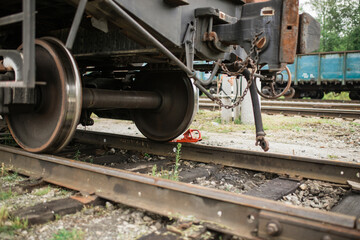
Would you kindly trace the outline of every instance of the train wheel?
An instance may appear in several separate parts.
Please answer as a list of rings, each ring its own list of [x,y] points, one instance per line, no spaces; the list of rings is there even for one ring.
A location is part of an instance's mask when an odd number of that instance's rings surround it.
[[[287,93],[284,94],[285,99],[292,99],[295,95],[295,89],[292,87],[290,87]]]
[[[351,100],[360,100],[360,91],[350,91],[349,96]]]
[[[7,123],[12,135],[17,143],[24,149],[31,152],[55,152],[60,150],[70,141],[79,121],[81,110],[81,88],[80,75],[77,69],[76,63],[70,53],[60,41],[52,38],[43,38],[36,41],[36,82],[41,82],[42,84],[36,86],[37,97],[38,101],[36,105],[35,110],[28,113],[11,113],[6,116]]]
[[[322,91],[316,91],[316,95],[314,99],[322,99],[324,96],[324,92]]]
[[[165,73],[157,73],[145,74],[139,77],[136,81],[138,87],[142,90],[146,90],[158,92],[162,98],[162,104],[157,110],[139,110],[133,111],[133,119],[138,129],[148,138],[155,141],[169,141],[175,138],[187,130],[192,121],[195,114],[197,99],[196,91],[194,89],[193,85],[188,77],[182,73],[176,72],[172,73],[169,72]]]

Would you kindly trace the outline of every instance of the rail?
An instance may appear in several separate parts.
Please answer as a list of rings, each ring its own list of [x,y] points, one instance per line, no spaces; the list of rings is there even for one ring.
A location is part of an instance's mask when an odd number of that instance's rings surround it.
[[[349,102],[337,101],[311,101],[305,100],[301,101],[297,100],[291,101],[281,100],[273,101],[265,100],[261,100],[261,110],[263,113],[292,115],[311,116],[324,117],[347,118],[360,119],[360,103],[353,101]],[[218,106],[205,99],[200,99],[199,105],[200,109],[215,110],[221,110]]]
[[[346,184],[348,180],[360,182],[360,164],[329,160],[318,159],[295,156],[260,152],[208,146],[197,144],[188,144],[184,143],[182,146],[182,159],[187,160],[209,163],[214,163],[226,166],[273,173],[295,178],[305,178],[314,179],[342,184]],[[74,141],[86,144],[103,145],[111,147],[133,150],[147,153],[168,156],[174,156],[173,148],[175,147],[175,143],[160,143],[148,140],[144,138],[97,132],[78,130],[75,134]]]
[[[167,180],[110,168],[67,159],[51,155],[42,155],[29,153],[17,148],[5,146],[0,146],[1,162],[7,166],[11,166],[20,173],[30,176],[41,176],[47,182],[73,189],[88,192],[103,198],[163,215],[172,217],[191,216],[195,219],[203,222],[208,228],[250,239],[268,238],[275,239],[360,239],[360,222],[357,217],[336,213],[320,211],[306,208],[296,207],[273,201],[260,198],[206,188]]]

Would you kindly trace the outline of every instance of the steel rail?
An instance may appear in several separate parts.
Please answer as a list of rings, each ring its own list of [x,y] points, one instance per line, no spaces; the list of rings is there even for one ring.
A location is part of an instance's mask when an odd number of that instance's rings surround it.
[[[195,144],[183,143],[181,151],[181,159],[209,163],[214,163],[244,169],[274,173],[296,178],[307,178],[343,184],[347,184],[348,180],[360,182],[360,164],[329,160],[308,158],[296,156],[232,149]],[[73,137],[75,141],[87,144],[104,145],[112,147],[120,148],[167,156],[175,156],[173,149],[177,143],[160,143],[151,141],[144,138],[135,137],[88,131],[78,130]]]
[[[324,103],[341,103],[348,104],[346,103],[353,104],[359,104],[360,102],[359,100],[333,100],[315,99],[275,99],[269,100],[267,98],[266,101],[277,102],[300,102],[319,103],[317,102]],[[262,99],[260,99],[263,101],[266,99]]]
[[[276,101],[262,100],[261,102],[262,106],[274,106],[289,107],[306,108],[310,108],[331,109],[343,109],[356,110],[360,110],[360,104],[356,103],[350,103],[330,102],[308,102],[288,101]]]
[[[311,102],[305,101],[292,101],[284,100],[280,101],[274,100],[262,100],[261,103],[262,106],[271,106],[292,107],[313,108],[334,109],[343,109],[356,110],[360,110],[360,105],[359,103],[355,103],[349,102],[350,103],[338,102],[334,102],[312,101]],[[199,98],[199,103],[203,106],[208,106],[206,105],[219,106],[215,104],[209,99],[205,98]]]
[[[264,113],[282,113],[284,114],[303,115],[309,116],[326,117],[351,118],[358,119],[360,118],[360,110],[335,109],[313,108],[306,108],[290,107],[268,106],[261,106],[261,111]]]
[[[17,148],[0,145],[0,160],[6,167],[10,167],[24,175],[41,177],[47,182],[96,195],[102,198],[110,200],[163,215],[178,218],[182,216],[189,216],[204,223],[209,227],[218,231],[232,234],[251,239],[267,238],[276,239],[360,239],[360,230],[356,216],[352,216],[292,206],[269,200],[191,185],[110,168],[54,156],[29,153]],[[281,231],[269,231],[268,227],[269,223],[276,223]]]
[[[279,114],[277,113],[286,114],[325,117],[351,118],[358,119],[360,118],[360,104],[348,103],[331,103],[309,102],[275,101],[264,101],[264,99],[261,103],[261,111],[264,113]],[[211,101],[200,99],[199,104],[200,109],[215,110],[220,110],[217,104],[211,102]]]

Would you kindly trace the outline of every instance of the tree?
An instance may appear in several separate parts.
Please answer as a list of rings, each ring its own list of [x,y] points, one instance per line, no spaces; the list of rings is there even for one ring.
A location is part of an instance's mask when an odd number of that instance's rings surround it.
[[[311,6],[313,10],[317,13],[317,19],[320,23],[322,27],[320,47],[319,51],[335,51],[356,50],[360,50],[360,0],[314,0],[306,2],[306,4]]]

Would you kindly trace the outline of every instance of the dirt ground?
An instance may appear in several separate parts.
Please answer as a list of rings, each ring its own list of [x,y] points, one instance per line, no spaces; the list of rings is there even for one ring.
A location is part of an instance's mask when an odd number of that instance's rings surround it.
[[[328,119],[324,119],[316,117],[309,117],[274,115],[269,115],[263,114],[264,129],[267,135],[266,138],[270,144],[270,153],[276,153],[290,155],[333,160],[356,162],[360,162],[360,120]],[[197,129],[201,132],[202,140],[196,144],[201,144],[256,151],[263,151],[260,147],[255,145],[255,126],[249,125],[230,123],[221,123],[220,112],[203,110],[199,110],[190,128]],[[137,129],[134,122],[95,118],[95,126],[81,127],[78,128],[94,131],[99,131],[136,136],[143,136]]]

